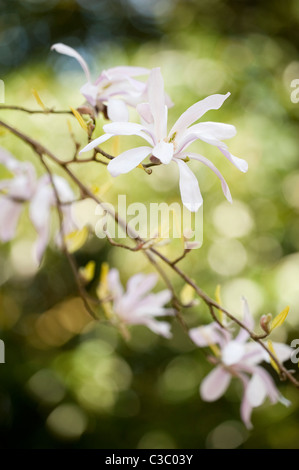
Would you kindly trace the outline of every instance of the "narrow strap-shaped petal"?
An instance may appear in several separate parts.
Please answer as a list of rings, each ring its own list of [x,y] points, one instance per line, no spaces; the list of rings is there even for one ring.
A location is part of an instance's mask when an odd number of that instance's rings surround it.
[[[23,209],[23,204],[14,202],[14,201],[4,196],[0,198],[0,240],[4,243],[14,238],[16,232],[17,226],[21,213]]]
[[[115,299],[120,299],[123,294],[124,290],[119,277],[119,272],[117,269],[113,268],[114,269],[109,270],[108,277],[107,276],[109,289]]]
[[[228,150],[224,144],[222,145],[224,146],[218,146],[219,149],[228,160],[241,171],[241,172],[246,173],[248,169],[248,163],[244,160],[231,154]]]
[[[186,156],[190,157],[192,159],[199,161],[205,165],[213,171],[220,180],[221,182],[221,186],[224,194],[226,198],[230,203],[232,202],[232,198],[228,185],[226,181],[220,172],[212,162],[203,156],[199,154],[195,153],[186,153]]]
[[[172,128],[169,134],[170,138],[173,133],[183,131],[193,123],[198,120],[208,111],[213,109],[215,110],[220,108],[225,100],[230,96],[230,92],[225,95],[219,94],[215,94],[208,97],[196,103],[190,107],[181,115]]]
[[[207,325],[193,328],[189,331],[189,335],[192,340],[197,346],[202,347],[206,347],[215,344],[222,344],[223,340],[222,336],[218,330],[216,322],[214,322]]]
[[[154,119],[155,133],[157,140],[157,142],[161,139],[165,138],[167,133],[167,106],[165,105],[165,101],[164,84],[160,68],[154,68],[151,72],[148,82],[148,95],[149,103],[152,115]]]
[[[231,378],[231,374],[225,370],[222,366],[218,366],[209,373],[202,382],[200,388],[200,394],[203,400],[210,402],[214,401],[221,397],[225,392],[230,384]]]
[[[113,134],[108,134],[106,133],[92,141],[88,144],[82,149],[80,150],[79,154],[86,152],[93,149],[99,145],[105,142],[115,135]]]
[[[248,377],[244,374],[241,373],[238,375],[241,380],[242,381],[244,390],[241,405],[240,412],[242,420],[247,428],[248,429],[252,429],[253,426],[251,422],[252,407],[247,397],[247,396],[246,392],[249,381]]]
[[[259,374],[254,374],[250,380],[248,385],[246,389],[246,393],[247,399],[251,406],[252,407],[257,407],[261,405],[265,400],[267,395],[267,388],[263,379]]]
[[[144,147],[139,147],[124,152],[109,162],[107,169],[113,177],[127,173],[138,166],[151,152],[151,147],[142,146]]]
[[[90,73],[89,68],[87,64],[81,55],[74,49],[62,43],[57,43],[53,45],[52,44],[51,50],[55,50],[57,52],[74,58],[78,61],[82,68],[86,76],[88,82],[89,80],[90,82]]]
[[[175,160],[179,167],[180,175],[180,182],[179,182],[182,201],[186,208],[192,212],[197,212],[201,205],[203,201],[199,187],[198,182],[195,176],[191,170],[186,163],[179,159],[175,159]]]
[[[254,319],[250,311],[248,303],[246,298],[242,296],[243,316],[243,323],[248,329],[252,331],[254,327]],[[244,343],[249,338],[249,334],[245,329],[241,328],[236,338],[236,341]]]

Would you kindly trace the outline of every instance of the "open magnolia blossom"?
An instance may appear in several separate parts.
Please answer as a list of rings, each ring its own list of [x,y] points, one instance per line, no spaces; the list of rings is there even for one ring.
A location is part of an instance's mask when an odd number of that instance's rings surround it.
[[[188,146],[198,139],[217,147],[227,159],[241,171],[246,172],[248,168],[247,162],[231,154],[226,145],[222,140],[232,138],[236,133],[236,128],[232,125],[215,122],[205,122],[193,125],[192,124],[201,118],[207,111],[219,109],[230,93],[224,95],[218,94],[212,95],[196,103],[185,111],[179,118],[167,134],[167,121],[168,109],[165,101],[164,82],[159,68],[155,68],[151,72],[148,82],[148,102],[139,104],[137,110],[141,119],[141,124],[122,122],[115,122],[103,126],[105,134],[88,144],[81,152],[85,152],[92,149],[116,135],[135,135],[143,138],[149,145],[135,148],[122,153],[109,162],[108,169],[112,176],[116,176],[129,172],[141,163],[149,155],[153,161],[168,164],[173,161],[178,165],[180,174],[180,190],[183,204],[192,212],[196,212],[202,204],[202,198],[197,180],[187,163],[191,159],[199,161],[210,168],[220,180],[224,194],[229,202],[233,201],[227,184],[220,172],[210,161],[200,154],[186,151]]]
[[[222,328],[215,322],[208,325],[196,328],[190,330],[189,334],[194,343],[200,347],[205,347],[209,346],[216,356],[212,361],[218,364],[214,370],[208,374],[206,378],[202,381],[200,388],[200,393],[203,400],[210,402],[215,401],[223,395],[229,386],[232,377],[239,378],[242,383],[244,391],[241,406],[241,416],[243,421],[248,428],[252,428],[251,419],[252,409],[261,405],[268,396],[272,404],[280,402],[287,406],[291,403],[281,395],[276,386],[271,376],[264,368],[259,365],[263,361],[270,362],[270,358],[267,352],[263,349],[261,345],[255,342],[248,342],[249,335],[243,328],[234,339],[230,331]],[[273,345],[276,356],[281,363],[289,359],[292,352],[291,348],[285,344],[273,342]],[[251,330],[253,329],[254,321],[249,309],[246,299],[243,299],[243,323]]]
[[[81,66],[85,74],[87,81],[81,89],[81,93],[92,106],[97,107],[101,110],[106,104],[108,118],[112,121],[129,121],[129,114],[127,105],[135,107],[146,99],[147,91],[147,84],[134,78],[140,76],[149,75],[149,69],[141,67],[125,66],[120,66],[108,69],[103,71],[93,84],[89,68],[82,56],[74,49],[62,43],[52,45],[51,49],[68,56],[75,58]],[[172,106],[172,102],[168,96],[164,96],[168,106]]]
[[[155,273],[147,275],[140,273],[133,276],[127,282],[126,290],[125,292],[119,278],[119,273],[117,269],[113,268],[109,272],[107,276],[107,294],[112,297],[112,310],[118,322],[124,325],[144,325],[154,332],[167,338],[171,338],[170,324],[164,321],[159,321],[155,318],[168,315],[173,315],[173,310],[163,306],[171,300],[171,292],[168,290],[164,290],[158,293],[149,293],[157,283],[157,277]]]
[[[38,237],[34,249],[38,262],[40,262],[49,240],[50,234],[50,216],[51,208],[56,205],[56,198],[49,175],[45,175],[38,179],[36,175],[35,169],[31,163],[27,162],[22,162],[14,158],[6,151],[2,149],[0,151],[0,164],[4,165],[12,174],[13,178],[8,178],[0,181],[0,239],[4,242],[9,241],[15,237],[18,222],[24,207],[24,203],[29,203],[29,216],[38,234]],[[60,176],[54,175],[53,179],[57,192],[62,203],[68,203],[74,200],[74,194],[66,180]],[[73,220],[71,213],[71,205],[68,204],[62,207],[63,216],[64,232],[66,234],[71,232],[77,228]]]

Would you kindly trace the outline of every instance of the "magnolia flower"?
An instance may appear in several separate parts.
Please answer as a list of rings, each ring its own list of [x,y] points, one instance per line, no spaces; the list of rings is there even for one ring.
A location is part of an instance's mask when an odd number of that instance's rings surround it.
[[[33,165],[28,162],[21,162],[12,157],[9,153],[2,149],[0,151],[0,164],[4,165],[13,175],[13,178],[4,179],[0,181],[0,238],[2,242],[7,242],[15,237],[18,222],[24,207],[25,203],[29,203],[29,216],[38,234],[37,241],[35,247],[35,253],[38,260],[40,262],[48,242],[50,234],[50,212],[52,207],[56,205],[56,200],[49,175],[44,175],[38,180]],[[63,203],[70,202],[74,199],[74,195],[68,183],[60,176],[54,175],[53,180],[60,199]],[[71,205],[62,206],[65,234],[75,229],[75,225],[71,215]]]
[[[212,95],[196,103],[185,111],[179,118],[167,134],[167,118],[168,110],[165,102],[164,85],[162,76],[159,68],[155,68],[151,72],[148,82],[148,103],[138,104],[137,109],[141,119],[141,124],[122,122],[116,122],[104,125],[105,134],[88,144],[81,152],[86,152],[116,135],[136,135],[144,139],[149,145],[135,148],[124,152],[109,162],[108,169],[112,176],[116,176],[129,172],[141,163],[147,156],[151,156],[152,161],[168,164],[173,161],[178,165],[180,176],[180,190],[183,204],[191,211],[196,212],[202,204],[202,198],[197,180],[187,163],[191,159],[199,161],[210,168],[220,180],[224,194],[228,201],[232,201],[228,185],[216,167],[207,159],[201,155],[191,152],[186,152],[187,147],[193,142],[199,139],[217,147],[229,161],[241,171],[246,172],[248,168],[247,162],[231,154],[222,140],[233,137],[236,133],[235,126],[214,122],[207,122],[191,125],[198,120],[208,111],[214,109],[219,109],[230,93],[224,95],[218,94]]]
[[[146,91],[146,84],[133,78],[137,76],[148,75],[149,70],[141,67],[121,66],[108,69],[103,71],[94,83],[92,83],[89,68],[82,56],[72,48],[61,43],[52,45],[51,49],[76,59],[81,66],[86,76],[87,82],[81,89],[81,93],[92,106],[97,106],[103,110],[103,105],[107,105],[107,114],[110,120],[115,121],[128,121],[129,117],[127,105],[134,107],[144,99],[144,95]]]
[[[107,277],[108,291],[109,295],[112,296],[113,307],[113,311],[119,322],[125,325],[137,324],[146,326],[155,333],[163,336],[167,338],[171,338],[170,327],[169,323],[162,321],[157,321],[156,317],[168,315],[173,315],[173,310],[165,308],[164,305],[171,300],[171,292],[168,290],[164,290],[158,293],[149,293],[157,283],[157,276],[153,274],[146,275],[141,273],[131,277],[127,283],[125,292],[119,278],[119,272],[115,268],[110,270]]]
[[[265,400],[267,396],[273,404],[279,401],[288,407],[291,403],[283,397],[279,392],[270,374],[263,368],[259,364],[264,361],[270,362],[269,356],[259,343],[252,342],[248,342],[249,334],[242,328],[234,340],[230,331],[222,329],[215,321],[209,325],[192,329],[189,333],[194,343],[200,347],[210,346],[216,357],[212,361],[218,364],[214,370],[208,374],[201,384],[200,389],[200,393],[203,400],[211,402],[216,400],[224,394],[230,383],[232,377],[236,377],[240,379],[242,383],[244,391],[241,406],[241,416],[243,421],[248,428],[252,428],[251,419],[252,409],[261,405]],[[277,358],[282,362],[289,360],[292,350],[290,347],[281,343],[274,343],[273,345]],[[243,299],[243,322],[251,331],[253,327],[254,321],[248,306],[247,301]]]

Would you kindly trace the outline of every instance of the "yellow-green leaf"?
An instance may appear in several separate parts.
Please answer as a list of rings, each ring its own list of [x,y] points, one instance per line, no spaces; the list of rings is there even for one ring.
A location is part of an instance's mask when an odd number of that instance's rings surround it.
[[[86,226],[79,230],[72,232],[65,236],[65,241],[67,249],[70,253],[72,253],[80,249],[85,243],[88,237],[88,229]]]
[[[271,331],[275,328],[282,325],[284,322],[289,312],[290,308],[288,305],[284,310],[275,317],[271,323],[271,326],[270,331]]]
[[[193,288],[193,287],[188,284],[185,284],[180,293],[180,299],[182,303],[182,304],[187,305],[191,303],[194,299],[194,296],[195,292]]]
[[[38,90],[32,89],[32,93],[38,105],[45,111],[47,110],[47,108],[41,99],[37,91]]]
[[[269,351],[272,353],[274,357],[278,359],[276,354],[271,340],[268,340],[267,344],[268,346]],[[279,375],[280,371],[276,363],[270,355],[270,364]]]
[[[79,112],[75,109],[71,107],[70,108],[72,112],[76,118],[78,122],[84,131],[88,132],[88,128],[86,123]]]
[[[221,286],[218,284],[215,291],[215,298],[218,305],[222,306],[221,295]],[[219,319],[222,324],[223,322],[223,312],[220,310],[218,310],[219,314]]]
[[[85,265],[87,266],[82,267],[79,269],[79,273],[82,278],[85,282],[90,282],[94,277],[96,265],[95,261],[90,261]]]
[[[109,267],[108,263],[104,262],[101,266],[101,270],[98,288],[97,289],[97,295],[100,300],[101,300],[107,296],[108,292],[108,279]]]

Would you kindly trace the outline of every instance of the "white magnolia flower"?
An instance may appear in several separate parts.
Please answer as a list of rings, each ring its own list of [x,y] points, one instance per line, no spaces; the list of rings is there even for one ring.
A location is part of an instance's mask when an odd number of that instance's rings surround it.
[[[109,271],[108,276],[108,290],[113,300],[113,311],[120,322],[126,325],[130,325],[134,324],[145,325],[155,333],[163,336],[167,338],[171,338],[170,327],[169,323],[155,319],[158,317],[169,315],[173,315],[173,310],[163,307],[171,300],[171,292],[168,290],[164,290],[158,293],[149,293],[157,283],[157,278],[156,274],[152,274],[146,275],[141,273],[132,276],[127,283],[125,292],[119,278],[119,274],[118,270],[114,268]]]
[[[218,94],[212,95],[196,103],[185,111],[179,118],[167,134],[167,121],[168,109],[165,101],[164,84],[160,69],[152,69],[148,82],[148,103],[138,104],[137,109],[141,119],[141,124],[122,122],[116,122],[104,125],[105,134],[88,144],[81,152],[86,152],[116,135],[135,135],[141,137],[147,142],[147,146],[138,147],[124,152],[109,162],[108,169],[112,176],[116,176],[127,173],[136,167],[148,156],[160,163],[167,164],[174,162],[178,165],[180,174],[180,190],[183,204],[191,211],[196,212],[202,204],[202,198],[197,179],[186,162],[190,159],[199,161],[210,168],[220,180],[224,194],[231,203],[231,195],[227,184],[220,172],[210,161],[200,154],[185,151],[190,144],[198,139],[218,147],[225,157],[242,172],[246,172],[248,168],[247,162],[231,154],[223,140],[233,137],[236,133],[236,129],[232,125],[214,122],[205,122],[191,125],[198,120],[208,111],[214,109],[219,109],[230,93],[224,95]]]
[[[35,169],[31,163],[18,161],[14,158],[5,150],[1,148],[0,153],[0,164],[4,165],[14,176],[11,178],[5,179],[0,181],[0,238],[3,243],[12,240],[16,234],[17,225],[25,204],[29,202],[29,216],[38,234],[38,236],[35,247],[35,253],[38,260],[40,262],[49,240],[50,234],[50,226],[51,208],[56,205],[56,200],[52,185],[49,176],[45,175],[38,180],[36,174]],[[60,176],[54,175],[53,180],[60,199],[62,203],[67,203],[74,200],[74,195],[72,190],[66,180]],[[71,205],[64,205],[62,209],[64,220],[65,233],[69,233],[77,228],[71,215]]]
[[[239,378],[242,382],[244,391],[241,406],[241,416],[243,421],[248,428],[252,428],[251,419],[252,409],[261,405],[268,396],[272,404],[280,402],[287,406],[291,403],[283,397],[278,390],[271,376],[264,368],[259,365],[262,361],[270,362],[270,358],[267,352],[263,349],[261,345],[255,342],[248,342],[249,338],[249,334],[242,328],[235,339],[230,331],[222,329],[215,321],[209,325],[192,329],[189,334],[194,343],[200,347],[210,346],[217,356],[215,360],[219,364],[206,377],[202,382],[200,388],[200,392],[202,399],[209,402],[214,401],[221,397],[227,389],[233,377]],[[288,360],[292,352],[292,348],[284,344],[274,342],[273,345],[277,358],[282,362]],[[251,330],[253,329],[254,321],[249,309],[247,301],[243,298],[243,323]]]
[[[81,66],[85,74],[87,81],[81,89],[81,93],[92,106],[96,106],[100,109],[103,109],[103,105],[107,105],[107,112],[108,118],[112,121],[129,121],[129,114],[127,105],[134,107],[146,99],[147,91],[147,84],[134,78],[139,76],[148,75],[150,71],[146,68],[129,66],[120,66],[104,70],[96,80],[92,82],[89,68],[82,56],[74,49],[62,43],[52,45],[51,49],[68,56],[75,58]],[[168,106],[173,106],[171,101],[167,95],[165,98]]]

